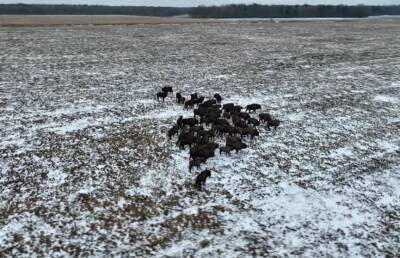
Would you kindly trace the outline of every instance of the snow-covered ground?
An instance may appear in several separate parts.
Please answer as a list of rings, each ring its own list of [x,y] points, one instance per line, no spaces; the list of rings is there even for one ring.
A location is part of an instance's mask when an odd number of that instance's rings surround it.
[[[0,28],[0,256],[34,257],[39,256],[65,257],[73,256],[109,257],[113,256],[198,257],[240,257],[261,256],[284,257],[397,257],[400,252],[400,21],[363,20],[350,23],[210,24],[139,26],[86,26],[47,28]],[[180,115],[189,116],[192,111],[186,111],[169,97],[164,103],[157,102],[153,96],[163,86],[170,86],[186,95],[195,91],[207,96],[219,93],[228,101],[244,105],[255,102],[285,122],[275,133],[260,127],[261,136],[248,142],[249,148],[231,156],[217,155],[200,169],[213,169],[204,192],[194,190],[193,181],[199,170],[188,171],[188,151],[181,151],[175,146],[176,138],[168,140],[166,131]]]

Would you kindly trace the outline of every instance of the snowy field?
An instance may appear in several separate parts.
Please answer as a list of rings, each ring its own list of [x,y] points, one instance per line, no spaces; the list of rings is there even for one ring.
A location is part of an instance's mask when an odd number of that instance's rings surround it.
[[[397,257],[400,253],[400,21],[365,20],[351,22],[265,23],[117,26],[92,26],[0,28],[0,256],[31,257],[52,256],[129,257],[247,257],[260,256],[285,257]],[[186,95],[195,91],[207,96],[219,92],[226,102],[230,101],[244,105],[255,102],[284,122],[276,132],[270,132],[261,126],[259,138],[247,141],[249,148],[231,156],[218,155],[200,169],[213,169],[204,192],[194,190],[193,181],[199,170],[188,171],[188,151],[181,151],[175,146],[176,138],[169,141],[165,134],[178,116],[191,114],[168,97],[164,104],[156,101],[154,95],[163,86],[170,86]]]

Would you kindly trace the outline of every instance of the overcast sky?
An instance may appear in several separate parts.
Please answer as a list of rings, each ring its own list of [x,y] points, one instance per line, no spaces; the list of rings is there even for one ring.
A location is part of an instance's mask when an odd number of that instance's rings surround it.
[[[400,0],[174,0],[105,0],[0,0],[0,3],[35,3],[58,4],[62,3],[67,4],[90,4],[113,5],[129,5],[164,6],[176,6],[185,7],[201,5],[217,5],[235,3],[245,3],[249,4],[253,3],[268,4],[302,4],[306,3],[311,4],[344,4],[351,5],[358,4],[379,5],[400,4]]]

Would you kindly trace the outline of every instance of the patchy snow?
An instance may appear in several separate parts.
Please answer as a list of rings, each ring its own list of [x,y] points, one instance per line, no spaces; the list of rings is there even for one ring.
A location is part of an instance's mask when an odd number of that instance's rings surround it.
[[[400,161],[399,103],[400,59],[400,25],[392,19],[364,19],[346,23],[322,22],[296,23],[279,23],[195,24],[188,26],[118,26],[38,28],[0,28],[0,45],[14,48],[0,47],[0,236],[0,255],[30,257],[43,256],[66,257],[74,256],[199,257],[399,257]],[[189,172],[188,168],[189,152],[176,147],[177,136],[169,140],[166,133],[179,116],[191,117],[193,110],[185,110],[170,94],[163,103],[153,96],[164,86],[171,86],[186,97],[194,91],[209,98],[220,92],[224,103],[232,102],[244,106],[253,103],[260,103],[263,110],[284,121],[277,131],[268,131],[265,125],[259,126],[260,137],[245,140],[249,148],[230,155],[215,153],[215,157]],[[205,168],[213,171],[202,192],[194,188],[195,176]],[[224,146],[225,139],[219,138],[215,142]]]

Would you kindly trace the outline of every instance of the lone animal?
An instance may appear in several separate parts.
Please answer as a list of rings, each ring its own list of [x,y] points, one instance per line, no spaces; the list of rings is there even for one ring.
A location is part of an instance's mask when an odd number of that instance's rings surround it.
[[[163,86],[162,91],[167,93],[168,95],[169,92],[173,93],[172,87],[170,87],[166,86],[168,87],[164,87]]]
[[[270,127],[274,127],[274,130],[276,130],[279,126],[281,122],[281,121],[277,119],[273,119],[273,120],[267,122],[267,127],[269,131],[270,129]]]
[[[248,105],[246,107],[246,111],[252,111],[256,112],[256,110],[263,108],[258,104],[254,104],[256,103]]]
[[[158,92],[157,95],[157,99],[159,102],[159,98],[162,98],[163,99],[163,103],[168,94],[168,92]]]
[[[198,189],[199,190],[203,189],[202,188],[205,184],[207,177],[211,177],[211,171],[209,170],[205,170],[201,172],[196,178],[195,182],[196,186]]]
[[[221,95],[217,93],[215,94],[214,95],[215,100],[216,99],[218,103],[221,103],[222,99]]]
[[[260,121],[265,122],[267,122],[272,120],[272,116],[268,113],[262,113],[258,115],[260,116],[259,117]]]

